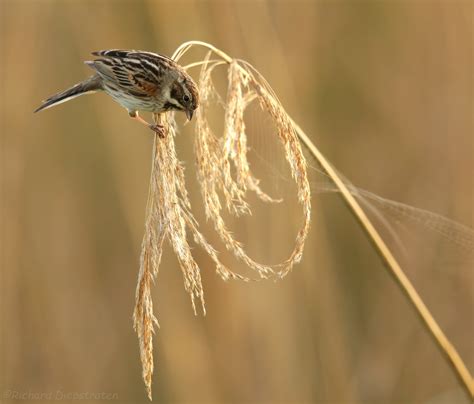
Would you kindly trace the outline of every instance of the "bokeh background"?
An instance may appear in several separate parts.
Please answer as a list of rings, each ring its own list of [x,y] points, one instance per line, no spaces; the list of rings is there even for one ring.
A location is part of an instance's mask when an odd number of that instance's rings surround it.
[[[293,118],[301,125],[332,163],[354,183],[380,195],[441,214],[473,227],[473,6],[471,1],[193,1],[97,1],[0,0],[1,247],[1,402],[16,402],[12,393],[22,394],[22,402],[74,401],[60,394],[79,394],[74,402],[147,402],[142,381],[137,338],[132,329],[132,315],[150,167],[152,136],[106,95],[85,96],[34,116],[32,112],[43,99],[91,74],[83,62],[93,50],[112,48],[143,49],[170,55],[180,43],[194,38],[210,42],[234,56],[250,61],[264,74]],[[155,338],[154,402],[165,403],[468,403],[450,369],[337,194],[314,196],[314,220],[303,261],[281,282],[223,283],[202,251],[194,250],[202,271],[208,315],[194,317],[175,257],[167,248],[154,292],[155,308],[161,327]],[[400,260],[427,304],[472,371],[474,367],[472,255],[456,248],[451,241],[401,218],[391,222],[405,248],[405,253],[394,244]],[[301,215],[290,186],[262,170],[263,187],[285,196],[284,209],[255,204],[253,216],[228,223],[256,258],[271,264],[289,253]],[[191,123],[177,137],[178,151],[187,168],[187,179],[197,217],[202,219],[202,207],[194,173]],[[255,118],[249,120],[252,147],[272,166],[285,166],[260,127],[266,121]],[[243,273],[242,265],[223,254],[225,262]],[[216,239],[209,224],[200,223],[209,240]]]

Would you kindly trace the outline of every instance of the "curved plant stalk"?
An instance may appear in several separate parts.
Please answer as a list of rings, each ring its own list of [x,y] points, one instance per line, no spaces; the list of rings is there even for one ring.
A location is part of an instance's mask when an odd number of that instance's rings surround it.
[[[339,190],[345,202],[374,246],[389,272],[397,283],[429,333],[453,370],[461,385],[470,399],[474,399],[474,381],[469,371],[455,348],[446,336],[426,306],[416,290],[387,246],[361,207],[337,172],[302,129],[294,121],[289,118],[300,140],[307,148]],[[190,49],[196,45],[210,50],[227,63],[232,64],[236,61],[221,50],[208,43],[200,41],[189,41],[178,47],[173,56],[177,61]],[[258,91],[276,100],[276,96],[272,91],[270,85],[256,87]],[[250,76],[248,69],[243,68],[241,64],[237,64],[243,76]],[[264,80],[262,76],[252,68],[260,80]]]
[[[311,198],[306,163],[301,146],[302,142],[334,183],[398,284],[445,356],[469,396],[474,397],[473,380],[461,358],[427,309],[417,292],[341,177],[296,123],[290,118],[265,78],[250,64],[242,60],[234,59],[212,45],[196,40],[181,45],[172,57],[177,61],[192,47],[199,46],[208,50],[208,56],[203,60],[192,63],[186,67],[201,66],[200,85],[201,107],[197,110],[195,145],[197,173],[207,218],[213,222],[214,228],[228,250],[263,278],[284,277],[301,259],[311,219]],[[155,121],[164,125],[165,137],[159,140],[155,135],[149,192],[146,212],[145,233],[143,240],[133,319],[135,330],[138,334],[143,377],[150,401],[153,369],[153,334],[158,322],[153,312],[151,286],[157,275],[165,238],[175,252],[183,275],[185,290],[189,293],[194,312],[198,312],[196,303],[200,303],[205,314],[204,295],[200,269],[194,258],[188,236],[193,239],[195,244],[204,250],[214,263],[218,274],[225,280],[232,279],[251,280],[228,269],[219,259],[218,253],[199,230],[199,226],[193,215],[185,184],[184,168],[177,156],[174,141],[176,130],[173,113],[154,115]],[[303,212],[303,220],[292,251],[285,261],[277,265],[260,264],[248,256],[243,246],[226,226],[221,213],[224,208],[236,216],[250,213],[250,207],[246,200],[247,191],[251,191],[264,202],[278,202],[265,193],[252,173],[248,162],[244,115],[246,107],[255,99],[270,117],[275,126],[278,138],[284,149],[286,159],[297,188],[297,198]],[[206,116],[210,98],[218,95],[213,86],[211,74],[214,68],[223,64],[228,65],[228,86],[226,99],[220,102],[225,105],[224,132],[222,138],[214,136]],[[209,58],[213,52],[217,59]]]

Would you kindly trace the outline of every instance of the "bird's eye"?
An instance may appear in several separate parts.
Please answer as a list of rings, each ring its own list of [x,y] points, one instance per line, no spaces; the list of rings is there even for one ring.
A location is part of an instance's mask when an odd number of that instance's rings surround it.
[[[190,97],[188,95],[184,95],[183,97],[183,101],[185,102],[189,102],[190,101]]]

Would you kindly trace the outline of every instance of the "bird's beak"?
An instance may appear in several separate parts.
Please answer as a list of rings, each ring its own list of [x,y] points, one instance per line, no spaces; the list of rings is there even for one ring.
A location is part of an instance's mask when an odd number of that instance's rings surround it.
[[[188,119],[188,121],[192,121],[191,120],[193,116],[194,110],[189,109],[187,110],[186,111],[186,115]]]

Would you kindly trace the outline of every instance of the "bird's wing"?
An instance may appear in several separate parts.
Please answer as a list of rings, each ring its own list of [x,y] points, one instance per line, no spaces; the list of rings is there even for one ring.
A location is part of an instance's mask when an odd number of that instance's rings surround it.
[[[173,67],[174,62],[170,59],[166,57],[148,52],[119,50],[106,50],[94,52],[92,54],[101,57],[93,61],[85,62],[91,67],[106,81],[110,81],[118,85],[124,90],[134,95],[141,96],[153,96],[157,94],[162,86],[162,83],[168,69]]]
[[[172,59],[167,56],[159,54],[146,51],[126,50],[114,49],[109,50],[105,50],[95,51],[90,54],[95,56],[99,56],[119,58],[138,57],[142,57],[152,59],[158,59],[166,62],[175,63]]]

